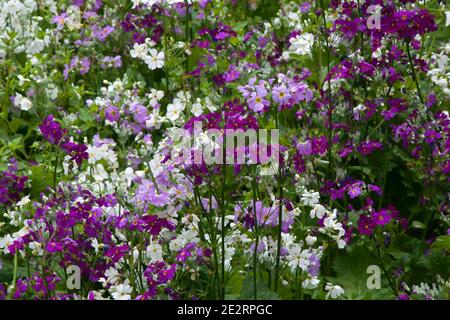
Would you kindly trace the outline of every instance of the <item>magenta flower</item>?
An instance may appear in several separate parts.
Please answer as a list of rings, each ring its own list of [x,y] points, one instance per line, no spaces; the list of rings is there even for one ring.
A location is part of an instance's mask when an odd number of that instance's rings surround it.
[[[376,141],[363,141],[357,148],[358,152],[365,156],[370,154],[376,150],[382,148],[382,144],[380,142]]]
[[[46,140],[52,144],[57,145],[60,143],[63,137],[66,133],[66,130],[61,128],[60,124],[58,122],[54,121],[53,115],[48,115],[44,120],[39,127],[42,134]]]
[[[360,234],[366,235],[370,235],[372,234],[375,227],[374,223],[373,223],[371,218],[366,216],[367,215],[362,215],[359,217],[358,224],[358,230]]]
[[[372,217],[372,221],[377,225],[384,225],[388,224],[391,220],[392,218],[388,211],[386,209],[382,209],[379,211],[377,211],[373,213]]]
[[[54,241],[51,241],[46,247],[47,251],[51,253],[60,252],[63,250],[63,247],[62,243]]]
[[[351,185],[347,187],[347,192],[351,200],[359,196],[362,192],[361,183],[359,182],[352,184]]]
[[[111,258],[112,262],[116,263],[117,262],[123,257],[124,257],[127,252],[129,251],[129,246],[126,244],[124,244],[120,246],[113,246],[108,250],[106,251],[105,256],[109,258]]]

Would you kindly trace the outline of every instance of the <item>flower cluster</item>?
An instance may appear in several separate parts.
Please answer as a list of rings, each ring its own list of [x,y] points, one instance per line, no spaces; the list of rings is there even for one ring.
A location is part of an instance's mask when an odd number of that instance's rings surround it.
[[[233,299],[449,299],[450,188],[450,80],[448,32],[450,9],[446,2],[402,0],[244,1],[194,0],[83,0],[67,1],[7,0],[0,2],[0,236],[0,299],[97,300]],[[368,269],[382,269],[379,289],[369,289]]]

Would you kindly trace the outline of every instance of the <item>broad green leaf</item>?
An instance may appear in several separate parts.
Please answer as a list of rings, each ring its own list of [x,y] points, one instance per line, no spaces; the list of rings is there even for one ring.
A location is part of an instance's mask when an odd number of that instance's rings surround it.
[[[257,278],[256,284],[257,290],[257,298],[264,300],[279,300],[278,294],[268,289],[266,282],[262,280],[264,279]],[[253,275],[249,274],[245,279],[242,286],[242,290],[240,295],[240,299],[245,300],[254,299],[254,280]]]

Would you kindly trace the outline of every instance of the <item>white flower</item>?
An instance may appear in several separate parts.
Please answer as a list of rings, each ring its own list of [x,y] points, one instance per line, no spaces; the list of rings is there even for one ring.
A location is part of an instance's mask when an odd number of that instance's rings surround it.
[[[373,50],[372,57],[372,58],[376,59],[380,59],[382,56],[382,52],[380,47],[378,47],[374,52]]]
[[[38,242],[34,241],[32,242],[30,242],[28,246],[32,250],[32,254],[36,256],[41,256],[43,255],[43,251],[42,244]]]
[[[150,161],[149,168],[152,172],[152,173],[155,177],[159,175],[163,170],[164,169],[162,163],[163,158],[162,155],[158,154],[155,154],[154,158]]]
[[[206,97],[205,100],[205,104],[209,111],[213,112],[217,110],[217,106],[215,106],[212,102],[209,97]]]
[[[18,93],[19,94],[16,94],[14,101],[14,105],[22,110],[27,111],[32,108],[32,102],[27,98]]]
[[[105,271],[106,280],[104,277],[103,277],[99,279],[99,282],[104,284],[102,285],[106,286],[108,284],[114,285],[120,278],[120,274],[119,273],[114,267],[110,267],[109,269]]]
[[[325,290],[329,292],[326,295],[326,299],[330,298],[335,299],[340,296],[344,293],[344,291],[340,286],[331,284],[332,283],[327,283]]]
[[[310,212],[310,216],[311,218],[318,217],[316,218],[320,219],[325,215],[326,211],[325,207],[319,204],[316,204],[313,209],[312,208]]]
[[[151,88],[151,92],[148,95],[149,100],[150,98],[150,105],[153,106],[157,104],[159,100],[161,100],[164,96],[164,92],[160,90],[152,89]]]
[[[288,264],[294,272],[297,267],[298,267],[305,271],[306,271],[310,263],[309,258],[311,255],[309,251],[307,250],[301,250],[301,245],[297,244],[295,244],[290,250],[287,256]]]
[[[128,278],[124,283],[111,288],[113,298],[115,299],[113,300],[130,300],[131,298],[132,287],[129,284]]]
[[[339,249],[343,249],[345,248],[347,243],[346,242],[345,240],[341,239],[340,238],[337,242],[337,244]]]
[[[30,199],[28,195],[26,196],[24,196],[19,202],[18,201],[16,205],[19,207],[25,206],[26,204],[30,203]]]
[[[108,178],[108,174],[102,164],[97,164],[94,168],[92,174],[93,179],[98,182],[106,180]]]
[[[29,234],[30,230],[28,226],[24,226],[23,228],[16,232],[12,234],[13,237],[17,239],[17,238],[21,238],[24,237],[24,236]]]
[[[142,4],[142,5],[150,7],[154,4],[158,2],[158,0],[132,0],[133,4],[133,6],[132,8],[134,9]]]
[[[47,95],[51,100],[55,100],[57,98],[59,91],[58,87],[56,87],[53,83],[49,83],[45,89]]]
[[[201,103],[199,97],[196,102],[196,103],[193,104],[191,110],[192,114],[197,117],[201,115],[203,112],[203,107]]]
[[[311,53],[311,49],[314,43],[314,35],[310,33],[304,33],[299,35],[298,35],[294,38],[290,38],[290,45],[291,43],[290,49],[297,54],[302,55],[310,54]]]
[[[301,200],[304,205],[311,206],[311,207],[315,205],[319,202],[319,198],[320,198],[319,192],[309,191],[305,190],[302,195],[301,198]]]
[[[139,58],[143,60],[147,57],[147,52],[148,48],[146,44],[144,43],[142,44],[136,43],[133,46],[133,48],[130,52],[131,57],[135,58]]]
[[[159,52],[155,49],[150,49],[149,51],[149,55],[146,56],[144,60],[145,62],[148,66],[150,70],[154,70],[158,68],[162,68],[164,65],[164,61],[165,57],[164,52]]]
[[[0,238],[0,249],[3,249],[5,255],[9,254],[8,247],[8,246],[12,244],[14,240],[10,235],[3,236],[5,237]]]
[[[167,107],[167,111],[166,115],[167,119],[171,121],[175,121],[179,118],[182,111],[184,110],[185,106],[177,100],[178,101],[174,101],[174,103],[168,105]]]
[[[163,256],[162,258],[163,252],[162,247],[160,244],[150,241],[150,244],[147,246],[146,251],[147,256],[149,259],[150,260],[149,263],[153,263],[159,261],[163,261]]]
[[[445,13],[446,17],[446,21],[445,25],[446,27],[450,25],[450,11],[446,11]]]
[[[94,249],[97,254],[99,250],[99,249],[103,247],[103,244],[100,244],[96,238],[92,240],[91,243],[91,244]]]
[[[179,100],[180,102],[185,104],[189,102],[191,99],[191,94],[189,92],[185,91],[178,91],[175,100]]]
[[[44,40],[36,38],[28,43],[27,46],[27,52],[31,54],[35,54],[40,52],[45,48],[45,44]]]
[[[129,167],[123,172],[122,177],[125,179],[127,187],[130,187],[133,179],[135,178],[135,174],[133,169],[130,167]]]
[[[317,287],[320,282],[320,280],[316,277],[307,277],[302,283],[302,287],[306,289],[313,289],[317,288]]]
[[[310,246],[314,244],[317,240],[317,237],[316,237],[309,235],[305,238],[306,243]]]

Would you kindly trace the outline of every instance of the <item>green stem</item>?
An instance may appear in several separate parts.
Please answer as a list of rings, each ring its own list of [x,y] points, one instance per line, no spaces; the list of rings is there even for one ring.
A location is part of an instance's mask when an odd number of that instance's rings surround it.
[[[422,104],[424,103],[423,97],[421,92],[417,77],[411,55],[410,50],[410,46],[408,41],[406,44],[406,45],[409,62],[409,63],[414,81],[418,92],[419,98]]]
[[[53,188],[55,191],[56,193],[57,176],[57,170],[59,162],[58,152],[59,148],[57,147],[55,150],[55,162],[53,176]]]
[[[390,287],[392,291],[395,295],[398,295],[398,292],[389,274],[386,269],[382,259],[381,253],[380,251],[378,242],[377,242],[375,234],[374,235],[375,246],[379,262],[384,273],[388,281]]]
[[[280,265],[281,251],[282,229],[282,200],[283,196],[282,175],[282,171],[281,160],[282,156],[280,153],[279,157],[278,172],[278,187],[279,191],[278,200],[279,201],[278,214],[279,214],[278,221],[277,247],[276,264],[275,269],[274,288],[277,292],[280,273]],[[276,126],[279,130],[279,125],[278,112],[276,114]]]
[[[12,284],[14,288],[14,292],[16,288],[17,273],[18,263],[18,256],[17,249],[14,256],[14,262],[13,277]]]
[[[253,206],[254,226],[254,230],[256,239],[255,243],[253,264],[254,280],[253,278],[254,284],[254,299],[256,300],[258,299],[257,290],[257,251],[259,244],[259,234],[257,217],[256,212],[256,186],[255,188],[256,182],[256,174],[252,182],[253,202]]]
[[[226,253],[225,248],[225,220],[226,202],[225,198],[226,180],[226,134],[223,135],[223,156],[222,158],[224,163],[222,168],[223,180],[222,188],[221,193],[222,206],[221,211],[221,237],[222,255],[221,260],[222,284],[221,282],[222,290],[222,299],[226,298],[225,297],[225,257]],[[224,129],[225,127],[225,116],[224,118]]]

